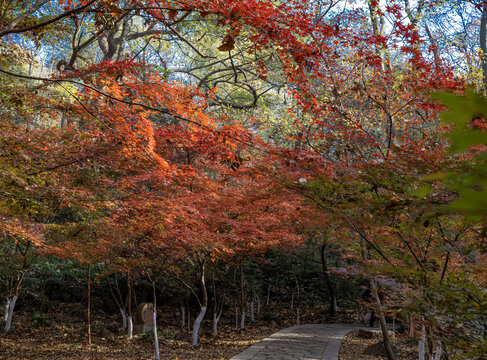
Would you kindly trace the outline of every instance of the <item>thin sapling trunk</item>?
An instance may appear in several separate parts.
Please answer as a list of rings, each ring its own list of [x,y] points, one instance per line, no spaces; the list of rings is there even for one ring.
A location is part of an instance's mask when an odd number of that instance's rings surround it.
[[[223,310],[223,300],[225,292],[227,282],[225,281],[222,285],[219,293],[216,288],[215,275],[214,271],[212,275],[213,295],[214,299],[213,300],[213,336],[216,336],[218,333],[218,323],[222,314]],[[224,278],[227,279],[227,277]]]
[[[240,309],[241,315],[240,324],[240,328],[243,329],[245,328],[245,316],[246,318],[245,309],[245,286],[243,268],[243,264],[240,264]]]
[[[242,310],[241,314],[240,329],[244,329],[245,327],[245,319],[246,315],[245,310]]]
[[[128,316],[128,338],[131,339],[133,338],[133,326],[132,305],[132,288],[130,278],[131,277],[127,276],[127,299],[126,304],[127,302]]]
[[[153,333],[154,337],[155,355],[156,355],[155,359],[158,360],[160,359],[159,348],[158,336],[157,331],[157,318],[156,297],[156,290],[155,281],[151,279],[150,279],[152,283],[153,297]]]
[[[183,306],[185,305],[181,306],[181,325],[184,330],[185,324],[185,306]]]
[[[257,303],[257,313],[259,316],[260,312],[261,306],[260,298],[257,292],[255,292],[255,299]]]
[[[239,321],[238,316],[238,307],[236,307],[235,310],[235,328],[238,328],[238,322],[239,324],[238,319]]]
[[[199,262],[200,268],[200,285],[202,293],[202,300],[200,303],[200,311],[194,322],[193,326],[193,330],[192,345],[195,346],[198,344],[198,335],[201,323],[206,313],[207,308],[208,304],[208,298],[206,285],[205,278],[205,258]]]
[[[91,345],[92,341],[91,336],[91,289],[91,264],[89,264],[88,267],[87,291],[87,310],[88,330],[88,345]]]

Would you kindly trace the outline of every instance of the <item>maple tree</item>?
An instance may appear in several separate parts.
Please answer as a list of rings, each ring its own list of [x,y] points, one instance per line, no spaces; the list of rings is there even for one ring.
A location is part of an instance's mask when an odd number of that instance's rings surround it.
[[[431,175],[447,170],[457,173],[464,171],[466,155],[451,156],[442,137],[450,129],[438,120],[441,107],[430,95],[434,90],[463,92],[466,82],[480,84],[469,68],[462,80],[454,63],[446,60],[435,32],[436,23],[427,8],[446,8],[449,3],[385,4],[373,1],[337,12],[336,3],[292,1],[88,1],[43,1],[2,4],[0,47],[1,100],[6,110],[0,111],[1,171],[0,210],[2,255],[16,254],[3,272],[13,286],[7,297],[9,325],[20,287],[32,257],[31,252],[75,259],[85,264],[105,263],[109,270],[124,275],[127,282],[127,305],[118,304],[131,320],[131,281],[135,274],[149,277],[153,288],[154,314],[156,318],[156,276],[162,273],[177,277],[200,304],[193,328],[192,344],[197,345],[199,328],[209,305],[207,269],[218,262],[241,268],[240,315],[244,325],[246,304],[243,263],[248,256],[263,256],[269,249],[296,246],[304,234],[331,235],[355,272],[370,280],[389,359],[394,359],[385,324],[386,305],[379,298],[378,285],[390,288],[390,305],[419,320],[432,344],[475,346],[480,355],[484,348],[478,325],[485,302],[484,279],[475,275],[485,269],[485,252],[480,245],[482,222],[470,223],[461,211],[444,211],[442,205],[451,202],[457,195]],[[485,54],[485,3],[473,4],[480,11],[479,40]],[[426,185],[425,175],[434,180],[434,193],[417,195]],[[332,314],[336,306],[332,281],[327,281]],[[457,317],[451,317],[451,297],[460,298]],[[466,64],[486,64],[483,53],[474,61],[467,57]],[[471,319],[463,308],[476,308],[476,317]],[[431,356],[442,348],[436,345],[427,347]],[[329,270],[322,255],[323,273],[328,280]],[[466,331],[452,331],[462,321]],[[214,314],[215,330],[220,315]],[[334,224],[331,232],[324,223]]]

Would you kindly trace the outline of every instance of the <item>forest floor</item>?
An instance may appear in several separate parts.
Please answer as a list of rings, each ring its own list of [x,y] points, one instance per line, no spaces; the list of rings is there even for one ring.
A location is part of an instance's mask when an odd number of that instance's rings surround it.
[[[364,354],[367,348],[376,344],[382,340],[381,332],[377,329],[371,332],[373,336],[366,338],[360,335],[358,330],[353,331],[348,334],[342,339],[339,356],[339,360],[375,360],[384,358],[386,357],[379,356],[375,351],[375,354]],[[397,332],[391,338],[393,344],[397,350],[398,360],[414,360],[418,359],[418,344],[417,339],[412,339],[408,335]]]
[[[132,339],[127,339],[125,331],[120,326],[120,316],[94,311],[92,318],[92,344],[88,346],[86,312],[81,304],[63,304],[57,312],[42,313],[22,310],[15,313],[13,330],[8,334],[0,333],[0,359],[50,360],[67,359],[89,359],[104,360],[137,359],[141,360],[154,358],[154,349],[153,338],[150,333],[137,335]],[[191,346],[189,333],[181,328],[178,309],[166,310],[158,314],[160,359],[183,360],[220,360],[229,359],[251,345],[284,328],[295,325],[294,310],[271,307],[261,311],[254,324],[248,324],[245,330],[235,329],[234,318],[222,319],[218,336],[211,336],[211,322],[204,322],[200,332],[199,345],[195,347]],[[342,360],[361,360],[378,359],[378,357],[359,357],[367,345],[378,341],[380,339],[355,339],[353,333],[345,338]],[[301,307],[301,323],[328,323],[325,306]],[[338,323],[354,323],[354,310],[339,313],[333,322]],[[404,353],[403,346],[399,344],[400,353]],[[412,357],[400,357],[400,360],[408,360]]]
[[[121,321],[119,314],[110,315],[94,310],[92,317],[92,344],[88,346],[86,312],[82,304],[61,304],[52,308],[60,310],[42,313],[31,310],[21,309],[14,314],[12,331],[8,334],[0,333],[0,359],[25,360],[34,359],[38,360],[79,359],[115,360],[126,359],[154,359],[153,338],[150,333],[137,335],[132,339],[127,339],[125,331],[120,327]],[[254,324],[248,324],[244,330],[236,329],[234,316],[221,320],[218,336],[211,336],[211,321],[203,322],[200,332],[199,345],[195,347],[191,346],[187,330],[182,330],[180,315],[177,308],[167,309],[158,313],[158,324],[160,359],[183,360],[212,360],[229,359],[251,345],[284,328],[295,325],[295,310],[272,307],[261,310]],[[326,306],[301,307],[301,323],[327,323]],[[342,312],[335,318],[336,323],[353,323],[353,312]]]

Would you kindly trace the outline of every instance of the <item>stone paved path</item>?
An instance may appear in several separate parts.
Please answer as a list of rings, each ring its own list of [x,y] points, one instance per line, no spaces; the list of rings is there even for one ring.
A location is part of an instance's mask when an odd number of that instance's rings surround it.
[[[332,324],[310,324],[308,325],[296,326],[285,329],[274,334],[258,343],[253,345],[231,359],[232,360],[337,360],[342,337],[352,330],[359,329],[360,325]]]

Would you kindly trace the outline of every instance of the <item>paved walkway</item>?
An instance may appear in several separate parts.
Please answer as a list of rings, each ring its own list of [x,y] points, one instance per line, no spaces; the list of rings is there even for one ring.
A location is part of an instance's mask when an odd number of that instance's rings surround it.
[[[344,335],[353,330],[361,328],[359,325],[326,324],[308,324],[310,325],[295,326],[285,329],[274,334],[258,343],[253,345],[231,359],[232,360],[334,360],[338,360],[338,355],[340,347],[340,342]]]

